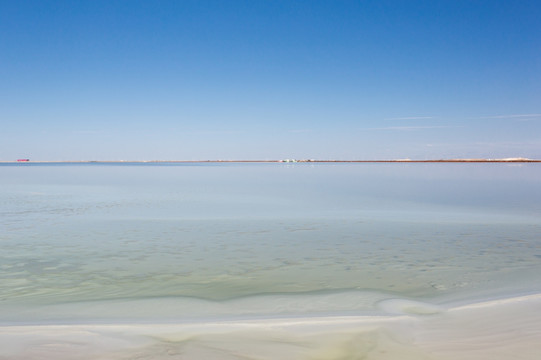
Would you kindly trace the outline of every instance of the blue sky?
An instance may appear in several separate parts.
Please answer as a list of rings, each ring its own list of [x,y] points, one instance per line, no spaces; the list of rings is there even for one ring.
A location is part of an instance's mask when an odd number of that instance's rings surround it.
[[[541,1],[436,1],[318,1],[234,1],[112,1],[0,1],[0,160],[27,158],[37,160],[270,159],[291,158],[346,159],[513,157],[541,158]]]

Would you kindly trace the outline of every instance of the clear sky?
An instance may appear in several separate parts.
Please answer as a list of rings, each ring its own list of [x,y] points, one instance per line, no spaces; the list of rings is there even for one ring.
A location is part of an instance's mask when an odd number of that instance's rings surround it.
[[[405,0],[385,1],[257,0],[235,1],[148,0],[24,1],[0,0],[0,160],[27,158],[35,160],[268,159],[294,158],[343,159],[514,157],[541,158],[541,0],[504,1],[496,0]]]

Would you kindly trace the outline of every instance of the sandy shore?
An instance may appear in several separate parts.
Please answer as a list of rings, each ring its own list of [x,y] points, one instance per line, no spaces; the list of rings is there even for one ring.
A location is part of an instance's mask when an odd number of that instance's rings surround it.
[[[212,359],[418,359],[484,359],[499,360],[518,359],[531,360],[538,359],[541,352],[541,294],[536,294],[489,301],[435,308],[427,304],[397,300],[389,300],[381,306],[389,312],[385,316],[337,316],[197,322],[178,324],[97,324],[0,326],[0,360],[69,359],[195,359],[199,360]]]

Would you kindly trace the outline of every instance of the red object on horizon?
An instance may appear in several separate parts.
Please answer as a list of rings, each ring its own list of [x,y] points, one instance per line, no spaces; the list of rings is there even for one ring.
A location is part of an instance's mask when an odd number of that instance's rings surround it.
[[[27,162],[31,160],[27,159],[19,159],[16,161],[21,162]]]

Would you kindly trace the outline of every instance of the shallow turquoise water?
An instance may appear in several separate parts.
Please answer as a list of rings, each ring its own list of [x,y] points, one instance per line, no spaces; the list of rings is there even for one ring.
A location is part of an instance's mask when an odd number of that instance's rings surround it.
[[[376,314],[382,311],[378,304],[392,297],[434,304],[513,293],[531,293],[541,291],[541,166],[537,164],[512,165],[502,164],[189,164],[57,165],[17,164],[0,166],[0,297],[0,323],[37,323],[155,321],[182,321],[188,319],[322,315]]]

